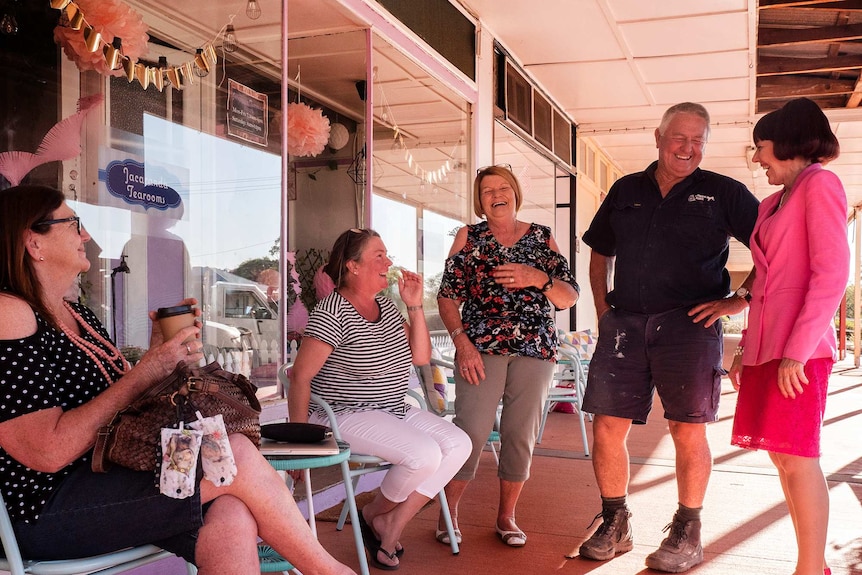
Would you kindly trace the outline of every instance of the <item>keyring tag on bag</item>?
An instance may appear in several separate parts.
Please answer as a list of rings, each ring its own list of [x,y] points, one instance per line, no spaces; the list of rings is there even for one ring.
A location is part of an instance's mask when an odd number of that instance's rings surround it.
[[[188,424],[189,427],[202,433],[201,454],[201,461],[204,477],[217,487],[231,484],[237,473],[237,469],[225,426],[222,414],[204,418],[199,410],[196,414],[198,419]]]
[[[195,481],[198,457],[201,445],[202,433],[194,429],[184,428],[181,422],[178,428],[161,428],[162,458],[160,480],[160,492],[165,495],[177,499],[185,499],[195,494]]]

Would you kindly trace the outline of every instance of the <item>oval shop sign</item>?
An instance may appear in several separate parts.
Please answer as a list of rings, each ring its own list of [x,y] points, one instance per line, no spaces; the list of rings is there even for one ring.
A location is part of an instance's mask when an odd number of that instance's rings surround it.
[[[112,195],[122,199],[129,204],[142,205],[145,209],[154,208],[161,210],[165,210],[179,206],[182,200],[178,192],[167,185],[151,183],[145,185],[144,164],[133,160],[128,159],[121,161],[113,161],[107,164],[105,181],[108,192]]]

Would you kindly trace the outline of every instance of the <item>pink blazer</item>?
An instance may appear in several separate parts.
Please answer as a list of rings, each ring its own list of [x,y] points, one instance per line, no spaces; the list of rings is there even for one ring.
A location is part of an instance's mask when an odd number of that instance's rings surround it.
[[[843,186],[836,175],[816,163],[808,167],[798,176],[784,205],[776,211],[782,192],[771,195],[760,204],[758,217],[751,238],[751,251],[756,271],[752,294],[747,332],[740,343],[744,346],[743,365],[759,365],[775,359],[790,358],[804,363],[813,358],[836,357],[836,344],[833,319],[847,285],[850,256],[847,235],[847,202]]]

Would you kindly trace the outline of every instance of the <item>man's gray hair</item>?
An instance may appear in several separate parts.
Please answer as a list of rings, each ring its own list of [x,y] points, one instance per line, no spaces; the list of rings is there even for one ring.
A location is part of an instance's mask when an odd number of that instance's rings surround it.
[[[684,102],[672,106],[665,111],[658,129],[660,136],[664,134],[667,127],[675,115],[681,113],[686,113],[696,115],[704,119],[707,125],[707,138],[710,134],[710,117],[706,108],[701,104],[690,102]]]

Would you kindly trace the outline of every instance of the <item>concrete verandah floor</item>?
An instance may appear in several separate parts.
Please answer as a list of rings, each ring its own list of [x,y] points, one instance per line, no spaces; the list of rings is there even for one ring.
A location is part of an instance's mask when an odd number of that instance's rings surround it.
[[[494,534],[498,489],[495,461],[490,451],[483,454],[477,477],[462,500],[459,524],[465,538],[458,557],[433,539],[439,505],[432,503],[411,522],[400,540],[406,549],[399,572],[405,575],[463,573],[471,575],[510,574],[628,575],[654,573],[644,567],[644,558],[658,546],[677,505],[674,471],[674,449],[659,405],[646,425],[633,428],[628,443],[632,463],[629,503],[633,513],[634,550],[607,562],[565,558],[590,532],[588,527],[601,506],[590,459],[584,457],[576,416],[551,413],[541,445],[536,448],[531,479],[525,484],[516,519],[529,538],[527,546],[518,550],[504,546]],[[688,572],[700,575],[792,575],[795,562],[795,540],[777,475],[766,453],[741,450],[729,444],[736,394],[725,378],[719,421],[708,427],[714,465],[703,513],[704,563]],[[832,375],[822,440],[822,463],[830,490],[831,510],[827,555],[834,575],[862,575],[862,372],[847,361],[837,363]],[[325,547],[340,560],[358,570],[358,562],[350,527],[339,533],[332,522],[317,521],[319,536]],[[136,570],[136,575],[180,575],[185,570],[173,560]],[[315,470],[313,484],[317,491],[341,476],[333,469]],[[334,501],[330,491],[314,497],[319,512],[324,501]]]
[[[553,413],[549,419],[542,444],[536,448],[531,479],[525,484],[516,519],[529,538],[526,548],[508,549],[493,533],[498,493],[495,463],[490,451],[483,454],[478,474],[462,501],[459,523],[465,539],[458,557],[433,539],[438,507],[436,503],[423,510],[409,525],[401,540],[406,550],[399,572],[405,575],[437,573],[467,573],[477,575],[505,573],[627,574],[652,573],[644,567],[644,559],[664,538],[663,528],[669,522],[677,506],[673,448],[660,407],[656,407],[647,425],[633,428],[628,443],[632,462],[630,493],[635,549],[608,562],[564,558],[589,534],[588,526],[601,506],[590,459],[583,456],[576,416]],[[795,540],[776,472],[766,453],[742,450],[729,445],[736,394],[725,378],[719,422],[707,427],[715,463],[703,512],[704,563],[689,572],[702,575],[735,574],[791,575],[795,562]],[[830,487],[831,510],[827,557],[835,575],[862,575],[862,416],[862,370],[852,369],[850,362],[837,363],[831,382],[822,442],[822,464]],[[358,564],[350,530],[336,532],[333,523],[318,522],[319,536],[325,547],[341,560],[355,568]]]

